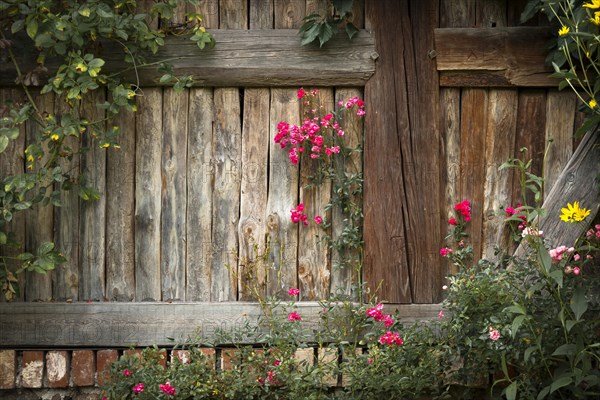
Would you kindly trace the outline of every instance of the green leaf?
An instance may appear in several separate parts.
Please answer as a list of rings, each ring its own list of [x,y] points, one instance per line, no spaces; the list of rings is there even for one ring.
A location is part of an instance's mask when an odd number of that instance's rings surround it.
[[[15,33],[23,29],[25,22],[25,21],[21,19],[21,20],[15,20],[11,27],[11,32],[14,33]]]
[[[572,330],[573,326],[577,324],[579,322],[577,321],[572,320],[568,320],[565,322],[565,326],[567,330],[567,332],[570,332]]]
[[[348,22],[346,25],[345,30],[349,38],[352,39],[359,31],[352,23]]]
[[[538,243],[538,251],[539,259],[541,263],[541,265],[546,272],[550,271],[551,267],[552,261],[547,249],[542,245]],[[562,287],[562,283],[561,281],[561,285]]]
[[[36,20],[32,19],[27,23],[26,27],[26,31],[28,35],[31,39],[35,40],[38,30],[38,24]]]
[[[350,14],[352,10],[353,4],[353,0],[333,0],[333,5],[335,8],[339,13],[341,17],[343,17],[347,14]]]
[[[562,377],[557,379],[552,382],[550,389],[550,393],[552,393],[561,388],[570,385],[572,382],[572,378],[569,376],[564,376]]]
[[[515,338],[518,331],[520,327],[524,321],[526,317],[526,315],[518,315],[513,321],[511,328],[511,334],[513,339]]]
[[[4,151],[7,147],[9,143],[9,141],[8,137],[4,136],[0,136],[0,153],[4,152]]]
[[[101,68],[105,63],[105,61],[103,59],[99,58],[93,58],[88,64],[88,68],[92,69],[97,68]]]
[[[588,306],[583,289],[579,286],[575,291],[570,301],[570,307],[575,315],[577,321],[579,321],[584,313],[588,310]]]
[[[551,272],[549,275],[555,282],[559,288],[562,288],[563,286],[563,280],[564,274],[563,270],[559,269]]]
[[[541,400],[548,396],[548,395],[550,392],[551,387],[550,386],[546,386],[540,391],[536,399],[539,400]]]
[[[526,312],[524,308],[519,304],[515,304],[511,306],[505,308],[504,311],[519,314],[526,315]]]
[[[517,382],[512,382],[506,389],[505,395],[506,395],[507,400],[515,400],[517,395],[518,389]]]
[[[320,47],[321,47],[333,37],[334,31],[333,26],[326,22],[322,24],[320,28],[318,38],[319,36]]]
[[[7,235],[3,232],[0,231],[0,245],[3,245],[7,243]]]
[[[537,350],[537,346],[531,346],[525,350],[524,355],[524,361],[527,362],[533,353]]]
[[[527,22],[529,20],[536,14],[538,10],[538,6],[541,4],[541,0],[530,0],[526,5],[524,8],[523,12],[521,13],[520,20],[521,23]]]
[[[43,242],[39,247],[37,253],[38,251],[38,255],[42,256],[47,254],[54,249],[54,244],[51,242]]]

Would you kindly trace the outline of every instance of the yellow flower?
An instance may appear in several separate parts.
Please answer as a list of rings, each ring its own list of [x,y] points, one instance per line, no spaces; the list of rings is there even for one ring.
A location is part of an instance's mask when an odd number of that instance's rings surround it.
[[[595,12],[593,18],[590,18],[590,22],[591,22],[596,25],[600,25],[600,12]]]
[[[583,4],[583,7],[592,9],[596,9],[600,8],[600,0],[592,0],[592,3],[587,3]]]
[[[30,162],[34,162],[34,157],[32,155],[28,155],[27,157],[27,161]]]
[[[80,73],[86,72],[88,68],[87,65],[81,62],[80,62],[75,66],[75,70]]]
[[[135,92],[132,90],[127,90],[127,97],[128,99],[132,99],[135,95]]]
[[[59,136],[59,135],[55,133],[56,134],[52,134],[51,137],[51,139],[54,141],[58,141],[60,137]]]
[[[572,222],[579,222],[584,220],[591,212],[591,210],[579,207],[579,201],[575,201],[573,204],[567,203],[567,207],[560,209],[562,213],[560,217],[562,221],[574,223]]]
[[[558,32],[559,36],[564,36],[568,34],[570,30],[570,28],[566,26],[562,26],[560,30]]]
[[[594,99],[592,99],[589,103],[589,107],[592,109],[596,108],[597,106],[597,101]]]

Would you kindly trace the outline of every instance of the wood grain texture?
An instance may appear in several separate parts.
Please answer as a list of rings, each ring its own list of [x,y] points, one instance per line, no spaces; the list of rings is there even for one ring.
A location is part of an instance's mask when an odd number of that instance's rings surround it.
[[[507,0],[476,0],[476,28],[490,28],[503,27],[507,26]]]
[[[237,298],[237,273],[238,237],[237,233],[240,211],[241,159],[241,147],[240,94],[237,88],[221,88],[214,91],[215,132],[213,137],[215,180],[212,202],[213,206],[212,235],[212,244],[213,254],[211,272],[211,301],[231,301]]]
[[[132,301],[135,296],[135,235],[134,230],[136,165],[135,142],[136,138],[135,125],[135,117],[133,113],[123,110],[112,123],[120,127],[119,148],[108,150],[107,156],[106,195],[107,203],[106,220],[111,222],[106,224],[106,296],[109,300],[118,301]]]
[[[213,205],[212,201],[214,186],[213,133],[214,106],[212,89],[190,88],[187,169],[187,250],[186,300],[191,301],[210,301],[212,253],[212,221]]]
[[[352,295],[352,286],[358,284],[362,279],[362,270],[357,269],[362,266],[350,262],[346,267],[340,267],[340,262],[355,259],[360,259],[361,255],[356,251],[345,251],[340,254],[334,249],[331,255],[331,294],[342,293],[348,295]],[[345,134],[343,138],[344,144],[349,148],[357,148],[363,145],[364,119],[352,113],[347,113],[343,126]],[[362,153],[354,152],[345,159],[337,157],[335,159],[337,170],[352,174],[361,173],[363,170],[362,159]],[[345,224],[344,217],[340,209],[336,207],[331,214],[331,233],[333,240],[337,240],[343,232]],[[363,98],[362,89],[347,88],[335,90],[335,102],[345,101],[352,97],[358,97]],[[362,195],[356,195],[351,200],[362,206]],[[367,113],[376,111],[367,109]]]
[[[407,254],[408,240],[405,234],[405,223],[404,210],[407,206],[404,193],[398,193],[398,189],[405,187],[403,165],[400,155],[402,151],[402,136],[410,127],[408,113],[404,62],[398,62],[407,45],[400,21],[406,20],[408,13],[407,4],[402,3],[403,7],[396,7],[395,2],[385,1],[385,8],[380,1],[376,7],[372,2],[365,3],[367,20],[371,22],[377,42],[376,50],[380,56],[376,73],[365,85],[365,101],[373,111],[366,114],[365,146],[364,153],[364,253],[364,278],[370,288],[375,289],[383,282],[384,284],[378,293],[379,298],[390,301],[408,303],[413,301],[410,285],[410,275]],[[404,84],[405,91],[398,91],[395,86],[396,76],[399,84]],[[396,196],[389,195],[397,192]]]
[[[453,1],[440,1],[440,27],[442,28],[475,27],[476,21],[476,1],[470,0],[457,0]]]
[[[502,210],[511,204],[511,194],[513,173],[509,170],[498,171],[499,166],[511,157],[515,141],[517,116],[518,94],[516,90],[508,89],[503,90],[495,89],[489,92],[488,101],[487,122],[485,134],[486,139],[485,148],[485,180],[483,202],[483,219],[482,252],[483,258],[493,260],[497,259],[494,254],[496,245],[506,250],[509,240],[508,231],[503,224],[506,217]]]
[[[274,4],[273,0],[249,0],[249,29],[273,29],[274,25]]]
[[[216,340],[216,330],[239,328],[247,323],[251,326],[256,326],[261,310],[257,303],[240,302],[226,303],[203,303],[72,303],[26,303],[0,304],[0,330],[2,334],[2,345],[11,348],[41,347],[46,348],[88,347],[173,346],[173,342],[168,337],[174,338],[176,343],[181,343],[190,336],[209,342]],[[439,305],[386,305],[384,311],[391,314],[397,308],[400,322],[408,324],[435,319],[440,309]],[[299,302],[297,310],[305,324],[317,324],[323,307],[315,302]]]
[[[13,175],[23,174],[25,171],[25,152],[26,134],[25,126],[21,125],[19,129],[19,136],[15,139],[10,141],[7,147],[0,155],[0,180]],[[5,246],[0,247],[0,256],[10,257],[2,260],[7,264],[9,271],[13,272],[20,266],[10,258],[16,256],[24,251],[26,235],[25,228],[25,212],[17,212],[12,214],[12,220],[2,227],[2,231],[7,233],[12,232],[14,239],[21,244],[16,248]],[[3,107],[8,100],[18,103],[23,101],[22,96],[14,89],[0,89],[0,107]],[[17,275],[18,294],[14,297],[13,301],[20,301],[24,300],[25,290],[25,274]],[[5,296],[0,293],[0,302],[5,301]]]
[[[79,289],[79,299],[99,301],[105,298],[106,271],[105,267],[106,253],[106,197],[102,194],[106,194],[106,149],[100,148],[97,141],[92,137],[92,132],[88,131],[82,133],[82,146],[89,149],[82,154],[80,172],[85,179],[88,185],[96,189],[101,195],[97,201],[80,201],[79,236],[80,243],[78,264],[81,274]],[[105,117],[105,112],[96,106],[105,102],[105,96],[104,91],[93,91],[85,100],[82,106],[82,113],[92,121],[102,121]],[[105,129],[105,123],[101,123],[98,129]]]
[[[327,180],[316,186],[312,186],[310,178],[318,173],[319,163],[307,157],[302,160],[300,167],[300,203],[304,204],[304,212],[308,218],[308,225],[304,227],[303,223],[299,223],[298,254],[298,277],[302,300],[317,300],[329,297],[331,281],[331,270],[329,244],[325,240],[319,239],[323,229],[314,222],[314,217],[318,215],[327,218],[324,207],[331,200],[331,181]],[[333,89],[324,88],[319,90],[315,103],[310,106],[316,109],[334,110]],[[303,113],[306,117],[311,115],[306,105],[302,105]],[[324,153],[321,157],[326,157]]]
[[[337,34],[332,41],[320,48],[317,44],[302,47],[296,29],[210,30],[218,44],[212,49],[200,50],[195,43],[184,37],[167,37],[164,45],[156,55],[147,55],[146,60],[150,63],[171,59],[175,75],[191,75],[196,86],[226,87],[241,86],[253,86],[257,87],[274,86],[316,85],[327,86],[362,86],[374,72],[374,40],[366,31],[361,31],[350,41],[344,33]],[[138,68],[137,75],[119,58],[123,51],[120,47],[106,43],[103,58],[106,62],[106,73],[123,72],[125,78],[135,83],[139,75],[140,87],[158,86],[161,75],[155,68]],[[26,50],[29,43],[16,40],[15,48],[24,69],[35,67],[35,54]],[[16,74],[10,63],[1,63],[0,68],[0,86],[13,86]],[[59,64],[56,60],[47,60],[48,71],[55,71]],[[298,2],[276,1],[276,6],[288,5],[292,11]]]
[[[261,260],[261,255],[266,251],[266,214],[268,187],[268,159],[270,122],[269,118],[270,104],[270,90],[265,88],[255,89],[247,88],[244,93],[241,158],[241,185],[240,216],[238,228],[239,252],[238,272],[239,300],[257,299],[257,295],[266,296],[267,274],[267,264],[252,262]]]
[[[547,93],[546,110],[545,139],[548,148],[545,161],[544,176],[544,198],[548,195],[573,153],[573,128],[575,119],[576,105],[576,97],[574,93],[570,92],[559,92],[556,90],[552,90]]]
[[[160,231],[161,215],[161,186],[162,126],[162,89],[144,89],[144,95],[139,98],[138,106],[139,110],[136,116],[136,141],[135,236],[135,282],[136,300],[141,301],[153,300],[157,301],[161,299],[161,257],[160,253],[161,245]]]
[[[195,12],[199,13],[203,18],[203,25],[208,29],[217,29],[219,26],[219,0],[200,0],[196,6],[188,3],[188,9]]]
[[[399,87],[396,79],[397,91],[406,90],[410,122],[409,131],[402,130],[402,157],[407,207],[403,210],[407,227],[408,251],[413,299],[414,303],[436,303],[442,300],[442,282],[447,272],[439,255],[442,237],[443,212],[441,208],[441,171],[442,141],[439,117],[440,113],[438,76],[434,59],[430,57],[429,52],[434,46],[433,29],[438,26],[439,7],[436,2],[413,1],[410,5],[410,20],[403,23],[405,35],[412,33],[412,44],[407,42],[406,52],[413,52],[413,60],[407,62],[405,57],[406,88]],[[402,59],[398,58],[397,64],[402,63]],[[419,32],[413,28],[418,27]]]
[[[160,225],[161,281],[162,296],[163,300],[185,300],[186,252],[187,173],[187,118],[189,114],[188,101],[189,91],[177,92],[172,89],[165,89],[163,93],[162,159],[161,170],[161,221]]]
[[[56,246],[66,258],[66,262],[54,271],[53,294],[55,299],[61,300],[68,299],[77,301],[82,294],[82,272],[79,267],[79,256],[81,241],[79,229],[80,207],[80,201],[76,187],[69,191],[63,191],[60,198],[61,206],[55,208],[54,217],[54,241]],[[61,166],[65,172],[71,170],[76,177],[80,170],[80,155],[75,155],[70,161],[62,159]],[[71,112],[63,97],[56,97],[54,108],[55,113],[59,116],[66,112]],[[64,139],[64,143],[72,148],[75,153],[80,151],[81,144],[80,139],[72,136]]]
[[[306,10],[306,0],[279,0],[274,2],[274,20],[276,29],[298,29],[302,24],[302,19],[307,15]]]
[[[248,29],[248,0],[221,0],[219,8],[219,29]]]
[[[269,153],[269,181],[266,217],[268,241],[270,246],[268,284],[268,294],[273,296],[278,295],[282,298],[287,298],[287,288],[298,286],[297,274],[298,228],[290,219],[290,210],[298,204],[298,187],[299,183],[298,168],[290,162],[288,152],[273,141],[277,131],[277,124],[281,121],[285,121],[291,124],[296,123],[300,117],[299,103],[294,89],[271,89],[271,95]]]
[[[551,35],[547,27],[498,27],[473,29],[465,28],[442,28],[434,30],[437,68],[442,74],[440,78],[440,86],[512,86],[555,87],[559,81],[548,76],[553,72],[544,63],[547,51],[545,46]]]
[[[467,200],[471,201],[471,219],[467,229],[473,249],[473,256],[476,261],[481,258],[484,197],[485,174],[486,170],[485,157],[486,151],[485,147],[488,104],[488,93],[487,89],[471,88],[466,88],[462,90],[461,105],[461,139],[460,143],[461,151],[460,182],[459,187],[460,201]]]

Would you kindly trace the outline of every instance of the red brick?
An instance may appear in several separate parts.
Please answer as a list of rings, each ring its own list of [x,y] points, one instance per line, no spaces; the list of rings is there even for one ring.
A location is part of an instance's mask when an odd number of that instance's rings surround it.
[[[223,349],[221,352],[221,369],[224,370],[229,370],[233,368],[234,364],[234,362],[239,355],[240,350],[236,349]]]
[[[74,350],[72,356],[72,364],[71,368],[72,380],[74,386],[82,387],[87,386],[93,386],[95,381],[94,354],[93,350]]]
[[[23,351],[21,377],[21,386],[25,388],[42,388],[44,365],[44,353],[41,351]]]
[[[109,382],[110,378],[110,368],[111,364],[118,360],[118,351],[111,349],[97,351],[96,356],[96,360],[97,382],[99,386],[103,386]]]
[[[214,348],[200,348],[200,352],[204,355],[206,362],[207,362],[214,368],[216,364],[216,352]]]
[[[190,356],[191,358],[191,354],[190,350],[173,350],[171,354],[171,362],[172,362],[177,359],[182,363],[190,363],[191,361]]]
[[[11,389],[15,388],[16,378],[16,352],[13,350],[0,350],[0,389]]]
[[[46,367],[48,382],[48,387],[53,388],[63,388],[67,387],[69,382],[68,365],[68,353],[65,351],[49,351],[46,355]]]

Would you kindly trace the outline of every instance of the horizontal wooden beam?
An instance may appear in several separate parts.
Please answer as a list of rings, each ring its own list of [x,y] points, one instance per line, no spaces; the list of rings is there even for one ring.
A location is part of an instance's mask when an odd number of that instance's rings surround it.
[[[459,87],[512,87],[516,86],[533,87],[556,87],[559,81],[549,76],[553,71],[545,63],[548,42],[552,35],[548,27],[509,27],[507,28],[447,28],[435,29],[434,33],[437,68],[440,73],[440,85]]]
[[[241,327],[246,323],[256,326],[261,313],[258,303],[235,302],[233,303],[0,303],[0,348],[22,348],[37,347],[41,348],[70,347],[120,347],[157,345],[168,346],[180,343],[191,336],[200,338],[209,343],[213,341],[217,330]],[[386,312],[391,312],[397,308],[403,323],[409,323],[419,320],[436,319],[441,306],[433,304],[386,305]],[[317,302],[299,302],[296,311],[302,316],[302,323],[309,327],[316,326],[322,308]],[[167,338],[174,338],[174,342]]]
[[[261,86],[362,86],[374,74],[376,56],[374,38],[363,29],[351,41],[341,33],[321,48],[316,45],[302,46],[296,30],[277,29],[273,30],[211,30],[217,45],[212,49],[200,50],[195,43],[184,37],[168,37],[158,53],[147,58],[148,63],[171,59],[176,75],[192,75],[196,86],[244,87]],[[14,39],[13,47],[24,74],[35,67],[35,53],[30,40]],[[122,60],[123,50],[106,43],[102,53],[97,55],[107,61],[107,72],[116,72],[132,68]],[[140,86],[157,86],[161,74],[154,68],[140,68],[138,72]],[[16,74],[13,64],[4,61],[0,66],[0,86],[14,85]],[[48,60],[47,65],[48,71],[55,71],[58,65],[57,60]],[[134,83],[137,76],[131,69],[124,74]]]

